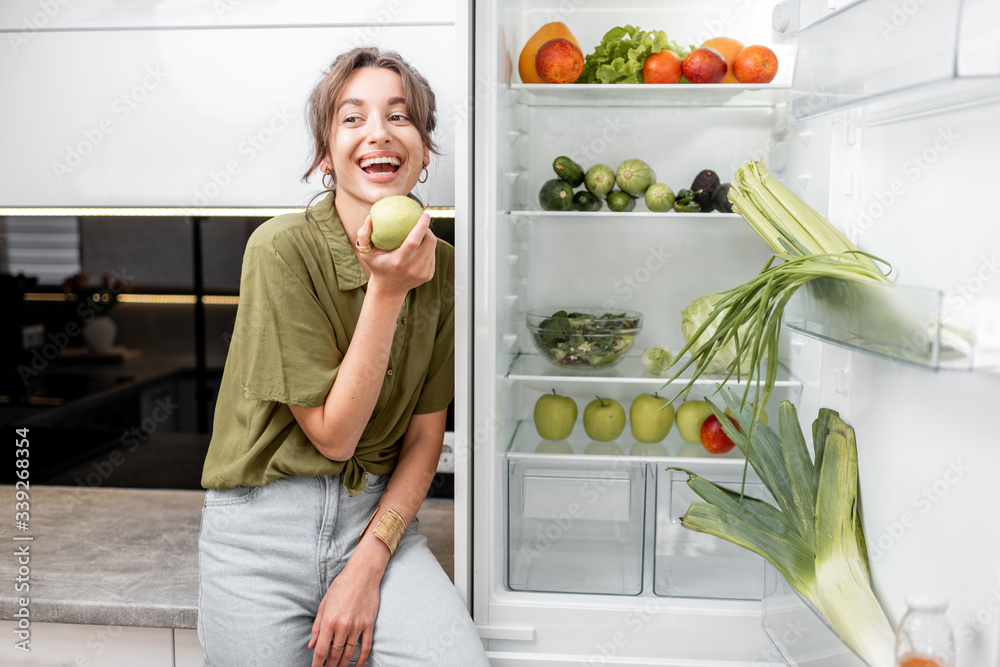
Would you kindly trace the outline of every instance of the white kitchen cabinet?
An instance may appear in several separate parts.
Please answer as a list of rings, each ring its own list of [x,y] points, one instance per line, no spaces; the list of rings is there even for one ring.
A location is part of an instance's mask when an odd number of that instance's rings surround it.
[[[311,138],[305,115],[306,98],[334,56],[355,46],[376,45],[398,51],[427,78],[437,96],[440,154],[431,156],[428,183],[419,185],[414,192],[434,207],[455,204],[454,127],[465,106],[458,103],[454,57],[441,57],[440,46],[456,43],[454,3],[403,3],[393,0],[380,9],[369,5],[348,11],[341,3],[289,13],[300,20],[269,22],[271,3],[230,2],[202,3],[206,7],[234,7],[222,20],[192,4],[158,3],[132,12],[101,10],[95,2],[72,3],[63,8],[51,1],[60,10],[51,20],[26,32],[20,21],[41,10],[32,2],[0,7],[0,29],[7,27],[11,48],[0,50],[0,79],[7,99],[20,101],[0,108],[0,126],[18,130],[4,132],[5,159],[0,176],[7,186],[0,197],[0,207],[302,207],[322,188],[316,175],[306,184],[299,180],[310,161]]]
[[[174,651],[174,667],[202,667],[204,658],[197,631],[192,629],[173,629]]]
[[[174,667],[174,631],[168,628],[152,628],[80,625],[32,622],[30,626],[30,652],[24,652],[14,647],[13,632],[16,625],[13,621],[1,621],[0,635],[8,639],[0,644],[0,666],[96,667]],[[189,660],[182,665],[201,665]]]

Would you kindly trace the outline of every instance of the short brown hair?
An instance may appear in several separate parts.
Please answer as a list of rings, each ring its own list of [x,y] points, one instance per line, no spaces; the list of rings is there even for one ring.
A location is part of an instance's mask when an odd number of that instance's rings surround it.
[[[307,180],[328,154],[334,106],[348,79],[355,70],[362,68],[383,68],[396,72],[401,78],[407,113],[420,134],[423,144],[435,154],[439,153],[438,148],[431,136],[436,126],[436,98],[427,80],[394,51],[383,51],[375,47],[358,47],[339,55],[333,62],[310,96],[308,103],[308,118],[314,139],[314,157],[302,180]]]

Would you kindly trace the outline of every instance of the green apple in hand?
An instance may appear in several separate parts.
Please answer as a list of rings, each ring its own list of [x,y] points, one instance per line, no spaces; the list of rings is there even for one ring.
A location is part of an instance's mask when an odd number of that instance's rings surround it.
[[[557,395],[554,389],[551,394],[543,394],[536,402],[534,407],[533,416],[535,427],[540,437],[547,440],[562,440],[568,437],[572,431],[578,414],[578,408],[572,397]]]
[[[676,420],[679,434],[686,442],[694,444],[701,444],[701,427],[706,419],[713,414],[710,405],[704,400],[684,401],[676,410]]]
[[[386,250],[394,250],[402,244],[423,213],[423,207],[417,202],[409,197],[401,195],[392,195],[381,199],[373,204],[369,213],[372,227],[371,238],[371,244]]]
[[[626,423],[626,415],[623,406],[614,399],[598,397],[586,406],[583,415],[583,424],[587,436],[596,441],[605,442],[614,440],[623,433]]]
[[[654,443],[662,441],[668,434],[674,422],[675,410],[666,398],[660,397],[656,394],[643,393],[637,396],[631,403],[629,414],[632,435],[637,441],[645,443]]]

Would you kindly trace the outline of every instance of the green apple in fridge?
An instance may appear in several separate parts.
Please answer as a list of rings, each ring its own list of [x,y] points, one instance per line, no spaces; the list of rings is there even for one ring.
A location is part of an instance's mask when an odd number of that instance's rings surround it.
[[[654,443],[662,441],[668,434],[674,423],[675,411],[669,400],[656,394],[643,393],[637,396],[631,403],[629,417],[632,436],[639,442],[648,443]]]
[[[573,454],[572,448],[568,441],[562,439],[558,440],[541,440],[536,447],[535,452],[541,454],[552,454],[569,455]]]
[[[587,436],[596,441],[607,442],[614,440],[623,433],[626,423],[626,414],[621,404],[614,399],[597,397],[586,406],[583,415],[583,424]]]
[[[607,442],[591,441],[584,450],[585,455],[620,456],[624,455],[622,448],[617,442]]]
[[[534,407],[533,416],[535,427],[540,437],[547,440],[560,440],[568,438],[573,429],[578,413],[577,405],[571,397],[558,395],[553,388],[552,394],[543,394],[536,402]]]
[[[703,400],[684,401],[676,410],[676,420],[679,434],[687,443],[701,444],[701,427],[704,422],[712,413],[710,405]]]
[[[369,213],[372,226],[371,241],[375,246],[387,250],[393,250],[399,247],[416,224],[423,213],[423,207],[416,201],[407,196],[393,195],[381,199],[373,204]]]

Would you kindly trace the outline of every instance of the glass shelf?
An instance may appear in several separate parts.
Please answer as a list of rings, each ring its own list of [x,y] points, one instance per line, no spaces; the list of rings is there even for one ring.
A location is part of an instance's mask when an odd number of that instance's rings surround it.
[[[788,100],[790,86],[770,84],[512,84],[510,88],[517,93],[519,103],[529,106],[590,106],[721,107],[773,107]]]
[[[789,585],[779,572],[768,562],[762,559],[764,570],[762,605],[762,627],[777,655],[765,657],[781,660],[790,667],[870,667],[867,662],[857,655],[819,614],[811,604]]]
[[[1000,297],[983,297],[962,299],[960,307],[948,307],[943,292],[936,290],[887,284],[864,284],[828,278],[812,280],[801,288],[789,303],[785,313],[785,326],[806,335],[847,348],[860,351],[894,361],[940,370],[976,370],[1000,372]]]
[[[544,440],[539,437],[531,419],[519,420],[508,449],[508,455],[522,455],[528,458],[547,458],[555,460],[584,460],[593,462],[607,460],[610,466],[615,459],[654,461],[664,467],[677,466],[689,469],[701,475],[729,472],[742,473],[745,458],[737,446],[725,454],[710,454],[702,445],[688,443],[682,440],[675,426],[662,443],[661,454],[654,453],[654,448],[636,442],[627,426],[620,438],[608,443],[594,443],[586,434],[582,424],[582,405],[579,405],[581,414],[570,436],[564,440]]]
[[[506,213],[513,218],[541,219],[576,219],[581,217],[630,218],[665,218],[673,222],[682,219],[696,221],[714,220],[728,222],[743,222],[743,218],[735,213],[712,212],[682,213],[674,211],[668,212],[653,212],[646,210],[619,212],[607,210],[588,212],[572,211],[514,210]]]
[[[918,11],[902,13],[896,0],[860,0],[803,29],[799,35],[790,105],[790,121],[794,123],[837,110],[865,106],[865,124],[877,124],[960,107],[1000,98],[1000,26],[996,20],[1000,15],[994,3],[972,2],[947,2],[921,4]],[[851,34],[852,40],[843,39],[844,34]]]
[[[528,353],[518,353],[504,377],[509,381],[542,381],[547,385],[557,382],[579,383],[584,382],[604,383],[610,380],[620,383],[638,384],[660,388],[670,376],[670,370],[666,376],[655,376],[645,371],[641,363],[641,354],[628,355],[617,365],[609,368],[589,370],[576,370],[554,366],[540,354]],[[802,384],[800,380],[792,376],[788,368],[779,362],[775,387],[788,387],[800,389]],[[706,388],[713,388],[724,379],[725,375],[716,373],[704,373],[694,384]],[[741,382],[737,382],[735,375],[727,382],[727,386],[746,386],[746,379],[744,375]],[[688,380],[691,374],[687,373],[672,383],[680,389]]]

